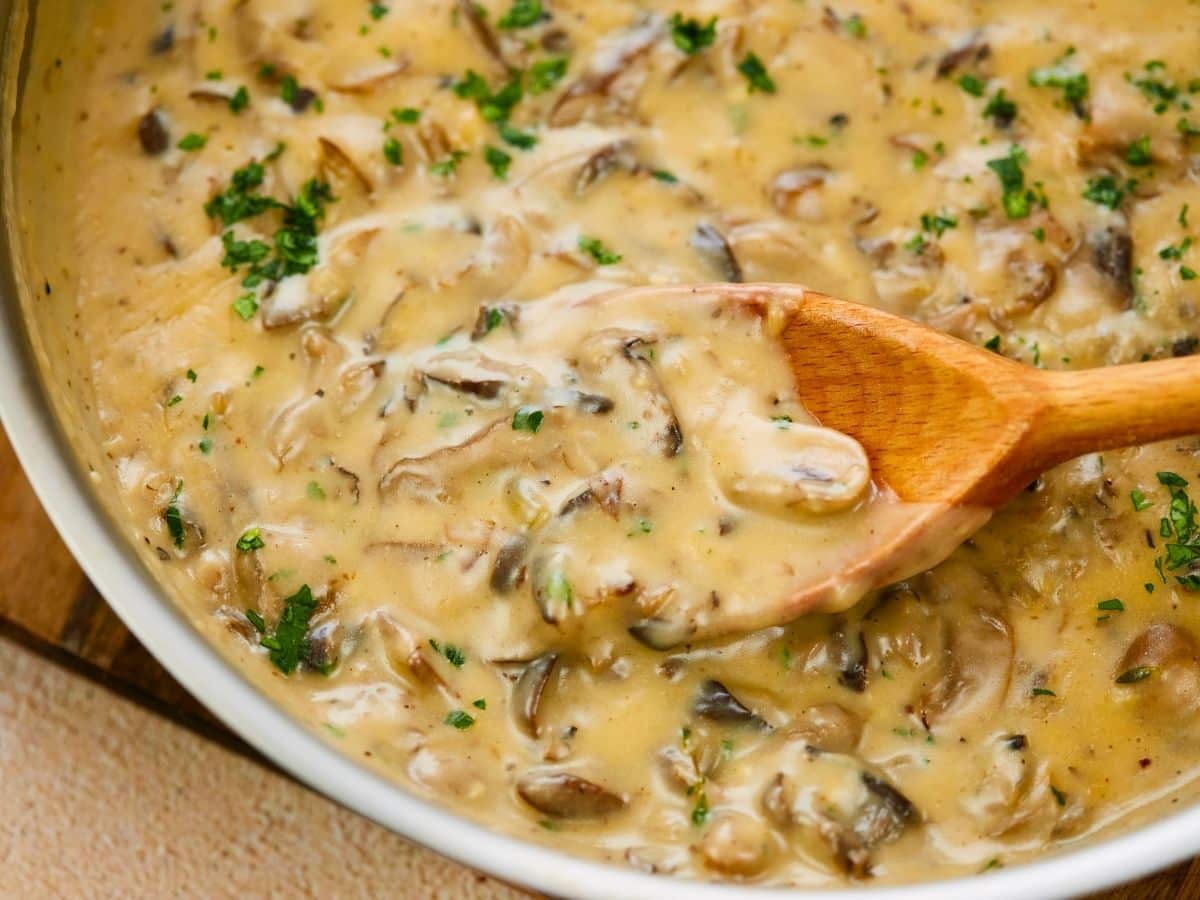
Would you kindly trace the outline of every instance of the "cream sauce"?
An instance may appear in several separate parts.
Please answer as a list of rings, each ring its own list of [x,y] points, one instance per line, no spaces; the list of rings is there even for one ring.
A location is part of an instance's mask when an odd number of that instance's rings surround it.
[[[497,828],[550,845],[659,872],[802,885],[914,880],[990,869],[1132,824],[1195,795],[1193,747],[1200,690],[1187,489],[1158,471],[1199,478],[1194,441],[1085,458],[1048,474],[940,567],[878,592],[846,612],[705,642],[762,598],[821,580],[872,535],[918,515],[875,486],[856,443],[809,423],[772,334],[778,310],[748,308],[720,289],[693,294],[666,286],[718,280],[798,282],[908,315],[1036,366],[1081,367],[1193,352],[1197,342],[1191,217],[1196,218],[1196,4],[986,2],[705,3],[673,24],[669,4],[551,0],[524,25],[525,3],[148,0],[67,7],[42,6],[38,48],[22,136],[23,218],[38,345],[99,490],[174,598],[232,659],[316,730],[421,793]],[[524,96],[501,90],[519,68]]]

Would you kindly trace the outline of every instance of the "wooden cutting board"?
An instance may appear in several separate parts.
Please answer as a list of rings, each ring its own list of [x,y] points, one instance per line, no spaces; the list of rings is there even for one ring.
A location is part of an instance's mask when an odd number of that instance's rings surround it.
[[[81,571],[57,535],[24,476],[8,442],[0,430],[0,578],[0,634],[16,640],[63,666],[72,668],[156,712],[249,755],[258,755],[230,732],[168,675],[122,624]],[[1106,900],[1159,900],[1200,897],[1200,857],[1161,874],[1096,897]]]

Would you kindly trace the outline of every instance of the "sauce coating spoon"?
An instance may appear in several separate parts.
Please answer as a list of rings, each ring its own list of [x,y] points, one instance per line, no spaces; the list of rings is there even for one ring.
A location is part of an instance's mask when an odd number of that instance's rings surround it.
[[[633,633],[654,647],[784,624],[808,613],[841,611],[853,605],[868,591],[933,567],[1046,470],[1083,454],[1200,433],[1200,360],[1163,360],[1077,371],[1050,371],[1030,367],[908,319],[790,284],[703,285],[689,290],[720,293],[733,302],[782,312],[779,334],[802,403],[819,424],[855,438],[868,454],[874,481],[914,508],[904,525],[873,535],[872,550],[836,575],[779,599],[765,598],[708,616],[650,621],[634,626]]]

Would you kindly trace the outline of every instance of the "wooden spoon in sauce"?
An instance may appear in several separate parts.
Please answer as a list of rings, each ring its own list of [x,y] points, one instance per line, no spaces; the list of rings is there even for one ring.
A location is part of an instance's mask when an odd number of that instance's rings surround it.
[[[657,646],[786,624],[804,614],[836,612],[855,604],[866,592],[935,566],[1048,468],[1083,454],[1200,433],[1200,359],[1179,359],[1114,366],[1086,371],[1049,371],[1030,367],[907,319],[791,285],[751,284],[696,287],[689,290],[723,293],[732,302],[781,311],[783,321],[774,328],[786,351],[801,403],[820,424],[857,439],[867,453],[876,485],[913,507],[900,523],[872,534],[869,551],[835,575],[814,584],[800,585],[790,597],[760,599],[664,628]]]

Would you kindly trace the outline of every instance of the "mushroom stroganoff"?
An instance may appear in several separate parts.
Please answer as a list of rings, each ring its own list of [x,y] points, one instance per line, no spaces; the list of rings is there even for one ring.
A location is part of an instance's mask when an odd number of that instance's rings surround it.
[[[904,881],[989,870],[1135,824],[1196,796],[1194,741],[1200,727],[1200,528],[1191,494],[1200,475],[1200,442],[1186,441],[1086,457],[1048,473],[931,572],[914,559],[828,591],[793,625],[747,630],[748,609],[839,573],[876,531],[899,528],[917,512],[874,482],[862,447],[808,418],[776,336],[783,310],[756,298],[753,282],[795,282],[906,315],[1035,367],[1080,368],[1191,354],[1198,346],[1195,228],[1200,221],[1200,7],[1193,3],[871,0],[816,2],[504,0],[131,0],[75,4],[74,42],[41,62],[23,148],[47,192],[22,206],[44,323],[98,452],[80,450],[158,579],[235,663],[326,739],[420,793],[496,829],[576,853],[670,875],[814,886]],[[929,539],[958,540],[986,521],[987,510],[963,510],[958,532]]]

